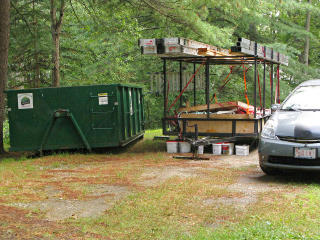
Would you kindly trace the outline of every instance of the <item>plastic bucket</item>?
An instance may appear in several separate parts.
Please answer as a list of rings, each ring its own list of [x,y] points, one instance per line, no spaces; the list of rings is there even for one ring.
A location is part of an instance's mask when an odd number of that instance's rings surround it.
[[[187,142],[181,142],[183,141],[179,142],[180,152],[181,153],[187,153],[191,152],[191,144]]]
[[[198,154],[203,154],[204,152],[204,147],[205,146],[201,145],[199,146],[198,147]]]
[[[222,154],[225,155],[233,155],[234,147],[234,143],[222,143]]]
[[[235,147],[236,155],[241,156],[245,156],[249,155],[249,145],[236,145]]]
[[[178,146],[179,142],[177,141],[167,141],[166,143],[167,149],[167,153],[177,153],[178,151]]]
[[[221,155],[222,153],[222,143],[215,143],[213,144],[212,145],[212,154],[215,155]]]

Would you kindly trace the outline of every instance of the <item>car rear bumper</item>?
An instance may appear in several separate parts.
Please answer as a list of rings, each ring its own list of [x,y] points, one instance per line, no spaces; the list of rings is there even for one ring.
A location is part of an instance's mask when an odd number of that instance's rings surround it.
[[[290,142],[280,140],[276,139],[269,139],[261,138],[259,145],[259,161],[261,166],[265,168],[281,169],[286,170],[295,170],[316,171],[320,171],[320,143],[315,143],[309,144]],[[294,147],[303,147],[316,148],[316,159],[300,159],[294,158]]]

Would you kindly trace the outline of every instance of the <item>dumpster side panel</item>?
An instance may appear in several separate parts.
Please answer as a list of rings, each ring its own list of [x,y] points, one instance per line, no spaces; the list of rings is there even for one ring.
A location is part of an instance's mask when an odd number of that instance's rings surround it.
[[[142,116],[143,108],[141,99],[139,100],[138,96],[142,97],[142,88],[135,88],[127,86],[121,86],[121,90],[119,90],[120,94],[119,93],[120,98],[121,106],[120,122],[122,127],[122,131],[121,135],[122,137],[122,141],[121,145],[124,145],[136,138],[141,136],[144,132],[142,117],[141,118],[138,116]]]
[[[106,85],[104,86],[97,86],[90,92],[91,96],[90,117],[91,115],[91,125],[89,137],[91,142],[93,143],[93,147],[104,147],[119,146],[119,144],[121,137],[119,134],[118,115],[119,108],[118,95],[118,90],[116,86]]]
[[[138,125],[138,115],[137,98],[137,90],[136,88],[132,88],[132,94],[133,110],[133,114],[132,118],[133,116],[134,126],[134,134],[137,134],[139,132]]]
[[[23,90],[11,90],[7,91],[8,104],[8,112],[10,128],[10,142],[12,151],[20,151],[49,150],[79,148],[88,148],[112,147],[124,145],[143,133],[143,125],[142,121],[143,117],[142,92],[140,88],[135,88],[128,86],[114,84],[114,85],[81,86],[77,87],[47,88]],[[26,98],[32,96],[32,102]]]
[[[10,127],[10,140],[11,150],[16,151],[18,150],[25,151],[37,149],[41,142],[41,137],[44,130],[47,126],[47,122],[50,112],[45,109],[39,114],[38,110],[42,104],[41,103],[42,97],[36,91],[32,90],[21,90],[17,92],[7,92],[8,108],[8,115]],[[32,103],[28,106],[20,103],[24,100],[19,96],[23,96],[24,94],[32,99]]]
[[[142,89],[138,89],[138,100],[139,116],[139,120],[140,118],[139,123],[140,131],[144,131],[145,130],[144,125],[145,120],[144,117],[144,102]]]
[[[123,137],[122,141],[124,141],[130,137],[130,124],[128,116],[129,112],[129,107],[127,95],[127,88],[125,87],[121,87],[120,93],[121,92],[120,98],[121,104],[121,117],[123,124],[123,134],[122,132]]]
[[[50,89],[39,90],[41,93],[42,99],[41,103],[42,105],[39,110],[39,115],[44,108],[50,115],[47,116],[47,126],[45,130],[51,127],[51,128],[46,139],[42,139],[43,149],[46,150],[55,149],[86,148],[81,138],[81,133],[77,130],[76,125],[78,125],[83,134],[88,133],[90,127],[87,123],[89,122],[89,103],[88,88],[84,87],[80,87],[78,88],[55,88],[55,92]],[[55,117],[55,111],[68,111],[73,116],[67,116]]]

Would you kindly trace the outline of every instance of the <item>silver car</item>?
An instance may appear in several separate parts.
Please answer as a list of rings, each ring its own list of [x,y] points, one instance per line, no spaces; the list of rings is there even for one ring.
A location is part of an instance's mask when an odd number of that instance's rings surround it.
[[[282,170],[320,170],[320,80],[310,80],[302,83],[289,95],[281,105],[273,105],[271,109],[275,111],[265,125],[262,131],[259,144],[259,160],[261,169],[267,174],[273,175],[278,173]]]

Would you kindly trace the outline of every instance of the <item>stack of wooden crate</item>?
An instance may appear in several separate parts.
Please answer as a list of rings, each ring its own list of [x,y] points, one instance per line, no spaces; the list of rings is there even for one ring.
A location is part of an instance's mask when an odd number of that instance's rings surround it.
[[[154,38],[148,39],[139,39],[139,46],[141,49],[141,53],[145,55],[156,55],[160,57],[165,57],[202,56],[232,56],[237,55],[252,56],[256,56],[260,59],[267,60],[279,64],[283,64],[288,66],[288,56],[287,56],[276,51],[269,47],[264,46],[253,41],[243,38],[238,38],[238,43],[237,41],[236,46],[232,46],[230,50],[221,48],[207,44],[184,38],[174,37],[172,38],[162,38],[158,39]],[[257,51],[255,55],[255,47],[257,47]]]
[[[236,46],[232,46],[231,49],[231,53],[237,53],[255,56],[255,45],[257,45],[257,57],[261,59],[264,59],[288,66],[288,56],[285,55],[278,52],[277,52],[271,48],[262,45],[244,38],[238,38],[238,43],[237,41]]]
[[[174,37],[173,38],[149,39],[139,39],[139,45],[141,49],[142,54],[148,55],[169,56],[200,56],[198,53],[198,49],[203,48],[201,49],[206,49],[214,51],[218,51],[217,47],[207,44],[188,39],[184,38]]]

